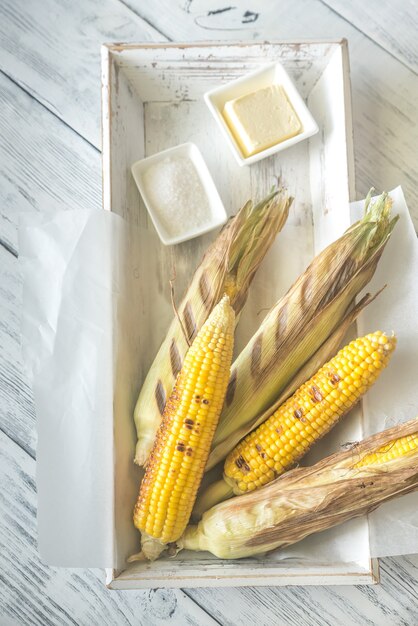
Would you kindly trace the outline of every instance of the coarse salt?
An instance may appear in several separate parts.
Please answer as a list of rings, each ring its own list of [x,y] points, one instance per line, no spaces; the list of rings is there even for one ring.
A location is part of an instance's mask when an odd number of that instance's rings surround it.
[[[190,158],[183,156],[176,157],[168,157],[150,166],[143,175],[143,180],[147,195],[157,215],[161,225],[171,238],[179,236],[186,230],[198,230],[211,223],[211,211],[208,197],[194,164]]]

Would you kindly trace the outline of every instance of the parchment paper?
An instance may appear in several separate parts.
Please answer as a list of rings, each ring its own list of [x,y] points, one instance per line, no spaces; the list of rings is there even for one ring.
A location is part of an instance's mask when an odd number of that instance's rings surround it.
[[[134,240],[131,231],[119,217],[107,211],[67,211],[49,215],[24,215],[20,230],[20,262],[24,280],[22,338],[24,362],[33,388],[38,426],[37,473],[39,547],[43,560],[51,565],[71,567],[115,567],[123,561],[116,548],[116,534],[127,533],[126,546],[120,549],[125,555],[134,536],[130,521],[131,504],[125,493],[127,480],[135,486],[138,476],[130,458],[119,458],[126,444],[117,444],[121,429],[133,450],[134,434],[127,407],[113,395],[116,370],[124,370],[124,384],[133,387],[130,364],[118,362],[118,345],[129,342],[129,335],[121,336],[119,302],[135,291],[134,278],[136,274],[126,251]],[[378,290],[386,282],[389,286],[362,315],[358,325],[361,334],[378,329],[397,332],[398,347],[391,364],[375,388],[369,392],[365,406],[365,435],[418,415],[418,326],[416,319],[418,308],[418,244],[401,189],[390,192],[394,202],[393,211],[401,216],[368,291]],[[370,516],[371,556],[377,556],[418,552],[418,494],[412,494],[385,505]],[[306,540],[286,551],[272,555],[272,560],[290,558],[331,562],[364,559],[368,549],[364,520],[352,520],[346,524]],[[115,520],[115,502],[128,510],[122,525]],[[294,245],[294,231],[287,243],[286,228],[280,235],[282,247]],[[353,221],[362,214],[363,202],[352,204]],[[344,441],[344,427],[342,423],[335,432],[335,440]],[[120,430],[113,406],[121,407],[115,412],[126,416]]]
[[[365,419],[365,437],[418,416],[418,241],[401,187],[390,192],[393,202],[393,214],[399,213],[400,217],[367,291],[373,292],[386,283],[386,288],[373,303],[364,310],[358,320],[360,335],[379,329],[389,332],[394,331],[398,340],[397,347],[388,367],[382,374],[377,385],[370,390],[363,400]],[[418,553],[418,493],[413,493],[384,504],[369,516],[371,555],[376,557]],[[361,216],[363,208],[362,201],[351,205],[353,222]]]
[[[38,430],[37,463],[38,515],[38,543],[41,556],[47,564],[71,567],[111,567],[114,561],[113,484],[113,328],[119,290],[119,264],[115,262],[123,243],[124,225],[121,219],[105,211],[68,211],[47,215],[33,214],[22,217],[20,231],[20,262],[24,280],[23,295],[22,339],[23,359],[33,388]]]

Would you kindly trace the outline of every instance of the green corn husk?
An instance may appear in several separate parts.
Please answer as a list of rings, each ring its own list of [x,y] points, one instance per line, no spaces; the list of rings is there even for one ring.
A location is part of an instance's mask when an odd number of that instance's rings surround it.
[[[134,417],[138,440],[136,448],[135,462],[142,466],[147,459],[160,423],[166,400],[171,394],[177,374],[180,370],[188,347],[213,309],[224,293],[228,295],[237,316],[245,304],[250,284],[260,264],[275,238],[286,222],[290,206],[293,200],[284,188],[271,193],[255,206],[250,200],[227,224],[205,254],[178,309],[179,319],[175,317],[149,371],[140,393],[134,412]]]
[[[329,337],[297,373],[290,383],[280,395],[272,406],[256,420],[253,426],[253,430],[265,421],[300,387],[308,380],[328,361],[337,353],[349,328],[362,310],[378,296],[380,292],[373,296],[366,294],[353,309],[348,312],[340,324]],[[212,479],[212,484],[206,482],[201,487],[193,510],[192,517],[195,521],[199,520],[206,511],[213,506],[233,496],[233,488],[222,478],[218,480]],[[240,440],[248,434],[244,431],[238,431],[233,435]],[[221,443],[219,450],[223,455],[224,451]]]
[[[177,543],[179,549],[201,550],[208,551],[223,559],[234,559],[248,557],[291,545],[314,533],[323,531],[358,516],[367,514],[386,501],[418,489],[418,418],[384,431],[352,446],[349,450],[331,455],[313,466],[291,470],[263,488],[224,502],[207,511],[198,525],[188,526],[183,536]],[[378,464],[368,459],[365,466],[355,467],[370,454],[374,454],[386,446],[390,448],[402,438],[412,436],[402,455]]]
[[[262,414],[268,415],[269,409],[300,369],[339,325],[353,305],[357,294],[367,285],[374,273],[381,255],[398,218],[390,218],[391,200],[386,192],[371,203],[372,189],[366,198],[364,217],[352,226],[339,238],[318,255],[285,295],[271,310],[258,330],[235,361],[231,370],[231,377],[225,403],[214,439],[207,469],[211,468],[224,458],[245,434],[251,432]]]

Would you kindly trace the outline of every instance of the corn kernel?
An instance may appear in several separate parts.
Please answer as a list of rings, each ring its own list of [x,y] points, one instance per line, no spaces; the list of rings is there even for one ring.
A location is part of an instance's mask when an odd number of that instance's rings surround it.
[[[388,338],[379,332],[356,340],[344,348],[327,364],[323,366],[311,380],[306,383],[269,418],[254,431],[245,437],[227,457],[224,470],[226,477],[231,478],[237,474],[236,482],[239,491],[243,474],[242,469],[237,468],[235,462],[239,457],[248,458],[248,451],[258,445],[266,457],[262,459],[260,455],[254,457],[254,473],[257,479],[246,486],[246,490],[252,490],[280,475],[286,469],[296,464],[316,440],[328,432],[341,416],[353,406],[371,385],[386,365],[396,344],[395,337]],[[332,376],[336,377],[337,386],[330,381]]]

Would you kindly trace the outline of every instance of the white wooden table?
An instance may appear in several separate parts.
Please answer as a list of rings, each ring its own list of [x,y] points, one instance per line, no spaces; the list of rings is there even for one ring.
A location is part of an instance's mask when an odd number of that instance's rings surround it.
[[[417,228],[418,224],[418,134],[417,127],[418,77],[418,0],[397,0],[396,5],[386,0],[261,0],[228,2],[201,0],[10,0],[0,0],[0,308],[0,499],[0,624],[84,625],[155,624],[308,625],[414,625],[418,623],[418,556],[381,559],[381,584],[373,587],[204,589],[176,591],[107,592],[103,584],[103,573],[98,570],[62,570],[45,567],[38,558],[36,545],[35,420],[31,393],[24,375],[19,345],[20,280],[17,267],[18,247],[17,226],[18,212],[76,208],[101,208],[99,49],[101,42],[224,39],[276,39],[348,38],[351,58],[357,195],[362,198],[372,183],[379,189],[388,189],[402,183]]]

